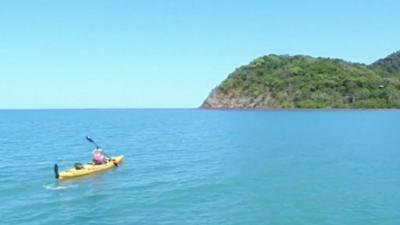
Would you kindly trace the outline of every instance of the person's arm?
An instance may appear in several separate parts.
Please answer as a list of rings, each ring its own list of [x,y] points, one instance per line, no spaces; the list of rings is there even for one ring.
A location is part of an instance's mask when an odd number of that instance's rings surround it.
[[[109,162],[112,158],[104,152],[103,153],[103,154],[107,159]]]

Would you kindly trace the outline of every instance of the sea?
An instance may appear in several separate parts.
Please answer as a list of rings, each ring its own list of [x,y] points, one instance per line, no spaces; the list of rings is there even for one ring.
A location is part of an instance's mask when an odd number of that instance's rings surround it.
[[[109,225],[142,224],[209,224],[222,225],[227,224],[250,225],[254,224],[287,225],[400,225],[400,110],[219,110],[185,109],[94,109],[90,110],[0,110],[0,224],[58,225],[99,224]],[[124,155],[125,161],[120,167],[98,174],[65,181],[56,181],[53,169],[56,162],[62,171],[69,168],[76,162],[85,163],[90,162],[93,145],[85,140],[86,135],[90,137],[110,155]]]

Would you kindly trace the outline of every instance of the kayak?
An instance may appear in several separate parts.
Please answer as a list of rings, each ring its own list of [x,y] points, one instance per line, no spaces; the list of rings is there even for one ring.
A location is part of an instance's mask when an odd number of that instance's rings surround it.
[[[76,162],[75,166],[67,170],[60,172],[58,172],[58,166],[56,163],[54,168],[55,174],[56,179],[61,180],[73,178],[88,175],[94,174],[100,172],[116,167],[118,167],[123,161],[124,155],[119,155],[121,156],[111,157],[111,160],[106,163],[97,165],[92,163],[83,164],[77,163]]]

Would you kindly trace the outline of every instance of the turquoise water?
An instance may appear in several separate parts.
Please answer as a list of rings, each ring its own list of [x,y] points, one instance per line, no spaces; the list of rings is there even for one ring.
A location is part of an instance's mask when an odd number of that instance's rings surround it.
[[[0,111],[0,151],[1,155],[0,174],[0,224],[246,224],[342,224],[375,224],[383,225],[400,224],[400,111],[247,111],[179,110],[41,110],[37,111]],[[66,168],[76,162],[86,162],[90,160],[91,145],[84,140],[85,135],[91,136],[111,155],[125,154],[125,163],[119,168],[97,175],[64,182],[57,182],[53,176],[53,164],[57,163]]]

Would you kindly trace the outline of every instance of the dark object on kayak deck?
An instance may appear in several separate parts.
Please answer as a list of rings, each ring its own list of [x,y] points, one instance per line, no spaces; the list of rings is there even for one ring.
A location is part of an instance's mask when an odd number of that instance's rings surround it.
[[[76,170],[79,170],[84,168],[84,165],[81,163],[75,163],[74,166]]]

